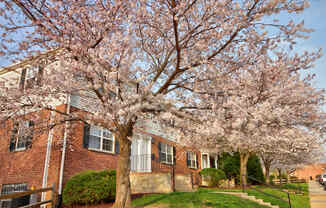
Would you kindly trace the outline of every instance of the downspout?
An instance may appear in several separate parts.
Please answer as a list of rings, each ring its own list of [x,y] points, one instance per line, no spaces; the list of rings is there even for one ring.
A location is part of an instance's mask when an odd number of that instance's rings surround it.
[[[56,208],[60,208],[62,205],[62,188],[63,178],[64,168],[65,156],[67,141],[67,131],[69,127],[69,122],[66,121],[65,124],[65,128],[63,141],[63,145],[61,158],[60,171],[59,181],[58,192],[58,197],[56,205]],[[68,93],[66,102],[67,104],[66,113],[69,114],[70,112],[70,96]]]
[[[53,135],[53,128],[49,130],[48,138],[47,149],[46,154],[44,168],[43,178],[42,183],[42,188],[46,188],[47,186],[48,171],[49,167],[50,163],[49,165],[51,154],[52,141]],[[50,118],[50,124],[52,124],[54,119],[55,113],[54,111],[51,111]],[[43,200],[44,202],[46,193],[44,192],[42,192],[42,197],[41,195],[42,202]]]

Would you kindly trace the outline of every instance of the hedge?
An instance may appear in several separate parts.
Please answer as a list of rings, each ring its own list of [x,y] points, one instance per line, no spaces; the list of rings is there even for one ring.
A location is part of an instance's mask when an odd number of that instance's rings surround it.
[[[219,169],[211,168],[206,168],[200,171],[200,175],[206,177],[204,178],[208,179],[209,186],[216,187],[218,187],[223,179],[226,179],[226,176],[223,170]]]
[[[75,205],[80,205],[97,204],[101,202],[106,201],[114,200],[115,196],[116,188],[116,170],[108,170],[100,171],[88,170],[79,173],[71,177],[67,182],[64,188],[63,195],[63,203],[68,206]]]

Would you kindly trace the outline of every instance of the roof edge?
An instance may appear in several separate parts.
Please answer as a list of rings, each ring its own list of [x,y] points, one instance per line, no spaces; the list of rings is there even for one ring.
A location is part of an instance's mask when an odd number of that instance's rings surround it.
[[[2,75],[12,71],[14,71],[25,66],[26,65],[31,63],[39,59],[55,55],[63,49],[59,48],[57,49],[51,50],[41,54],[35,57],[29,58],[18,63],[16,63],[6,67],[0,68],[0,75]]]

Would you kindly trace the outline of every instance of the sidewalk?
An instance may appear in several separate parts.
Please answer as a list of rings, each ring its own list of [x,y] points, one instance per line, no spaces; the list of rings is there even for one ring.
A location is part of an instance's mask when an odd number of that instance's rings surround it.
[[[310,202],[311,208],[325,208],[326,206],[326,192],[323,188],[318,182],[314,181],[310,181],[309,184],[309,190]]]

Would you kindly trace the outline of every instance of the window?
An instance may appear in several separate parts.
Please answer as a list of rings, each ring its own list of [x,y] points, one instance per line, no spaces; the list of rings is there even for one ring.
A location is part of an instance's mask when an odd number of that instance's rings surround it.
[[[173,153],[174,152],[173,150],[173,146],[167,144],[161,143],[159,143],[160,149],[160,161],[164,163],[171,164],[173,164],[173,155],[174,157]]]
[[[198,168],[197,165],[197,157],[196,153],[192,152],[187,152],[187,166],[190,168],[196,168],[194,169]]]
[[[43,68],[38,66],[32,66],[28,68],[24,68],[21,73],[21,77],[19,85],[20,89],[29,89],[33,88],[36,84],[39,85],[41,85],[41,81],[43,72]]]
[[[102,151],[107,152],[114,153],[114,138],[112,133],[108,130],[101,127],[95,126],[92,125],[90,128],[89,137],[89,141],[88,148],[94,150]]]
[[[209,159],[208,154],[202,154],[202,169],[209,168],[210,168],[209,163]]]
[[[131,164],[131,171],[140,172],[151,172],[151,164],[152,160],[151,149],[151,141],[152,141],[150,136],[142,134],[134,134],[132,141],[131,148],[131,154],[130,158]]]
[[[33,121],[24,121],[20,123],[15,123],[13,128],[11,137],[10,142],[10,151],[19,151],[24,150],[28,148],[31,148],[33,135],[34,123]]]
[[[22,197],[13,199],[8,199],[0,201],[0,207],[3,208],[7,208],[16,207],[14,204],[22,206],[29,204],[29,199],[30,195]],[[18,192],[22,192],[27,191],[27,184],[9,184],[5,185],[2,185],[1,194],[2,195],[10,194],[13,193]]]
[[[29,89],[33,88],[36,83],[37,75],[38,71],[38,67],[29,67],[31,68],[27,68],[25,82],[25,89]]]

